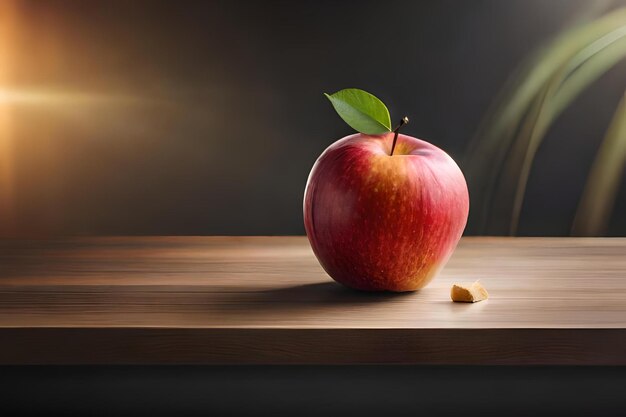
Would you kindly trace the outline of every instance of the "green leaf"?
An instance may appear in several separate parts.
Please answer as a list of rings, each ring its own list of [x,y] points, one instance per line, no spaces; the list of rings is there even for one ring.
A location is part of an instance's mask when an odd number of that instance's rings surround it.
[[[626,94],[624,94],[593,162],[576,214],[572,228],[572,236],[598,236],[606,234],[620,188],[621,178],[626,167]]]
[[[472,210],[469,223],[477,234],[516,234],[526,189],[527,181],[535,155],[550,127],[575,99],[607,71],[626,56],[626,6],[590,22],[584,22],[558,36],[555,40],[532,55],[511,79],[492,105],[468,149],[464,168],[469,181]]]
[[[324,93],[326,97],[330,100],[333,106],[341,118],[350,126],[357,131],[366,134],[377,135],[389,132],[391,131],[391,122],[389,112],[383,102],[373,95],[360,89],[350,88],[341,90],[331,95]]]

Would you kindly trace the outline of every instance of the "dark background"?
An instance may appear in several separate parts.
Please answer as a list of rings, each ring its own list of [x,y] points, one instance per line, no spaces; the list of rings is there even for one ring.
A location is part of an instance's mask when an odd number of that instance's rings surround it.
[[[393,118],[410,115],[412,122],[404,132],[427,140],[446,150],[463,166],[464,151],[491,101],[523,59],[561,30],[575,22],[625,4],[621,1],[556,0],[386,1],[132,1],[47,1],[19,1],[14,9],[13,66],[5,81],[13,88],[45,90],[49,95],[44,104],[18,103],[10,108],[12,130],[4,132],[11,144],[11,188],[4,193],[7,212],[0,233],[5,235],[138,234],[302,234],[302,195],[309,170],[324,148],[351,131],[336,115],[322,93],[355,86],[373,92],[389,106]],[[586,91],[556,123],[538,153],[528,186],[519,235],[567,235],[594,152],[626,87],[625,66],[622,62]],[[622,186],[610,229],[611,235],[626,235],[626,187]]]
[[[626,402],[622,388],[626,381],[623,368],[586,366],[566,367],[387,366],[195,366],[38,366],[0,367],[0,388],[4,398],[0,405],[0,412],[8,416],[38,415],[141,416],[336,416],[344,417],[395,416],[478,416],[483,417],[520,416],[555,417],[622,416]]]

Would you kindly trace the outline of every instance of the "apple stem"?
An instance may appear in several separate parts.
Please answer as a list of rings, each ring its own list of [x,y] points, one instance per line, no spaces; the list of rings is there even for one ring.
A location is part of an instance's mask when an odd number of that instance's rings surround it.
[[[390,154],[390,156],[393,156],[393,154],[396,144],[399,133],[399,129],[404,125],[409,123],[409,118],[406,116],[401,119],[401,120],[397,127],[393,130],[394,133],[394,137]]]

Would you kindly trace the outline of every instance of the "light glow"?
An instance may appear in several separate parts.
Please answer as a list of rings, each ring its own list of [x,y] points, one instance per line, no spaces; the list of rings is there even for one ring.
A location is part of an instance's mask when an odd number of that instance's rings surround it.
[[[14,174],[13,142],[10,109],[6,100],[0,98],[0,235],[10,234],[15,225],[14,210],[14,189],[15,185]],[[13,41],[16,34],[17,20],[17,5],[15,1],[8,0],[0,2],[0,85],[10,82],[13,47]]]
[[[60,99],[57,95],[43,92],[31,91],[18,91],[4,88],[0,88],[0,105],[27,103],[41,103],[53,101]]]

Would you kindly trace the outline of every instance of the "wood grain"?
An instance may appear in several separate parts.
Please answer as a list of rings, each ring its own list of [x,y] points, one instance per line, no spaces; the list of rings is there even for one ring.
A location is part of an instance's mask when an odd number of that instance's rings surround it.
[[[424,291],[406,294],[371,294],[352,291],[334,283],[321,269],[304,237],[100,237],[47,240],[0,240],[0,364],[149,364],[169,363],[246,364],[344,364],[367,363],[428,364],[577,364],[626,365],[626,238],[464,238],[447,267]],[[455,304],[448,299],[452,282],[478,280],[489,290],[491,299],[477,304]]]

